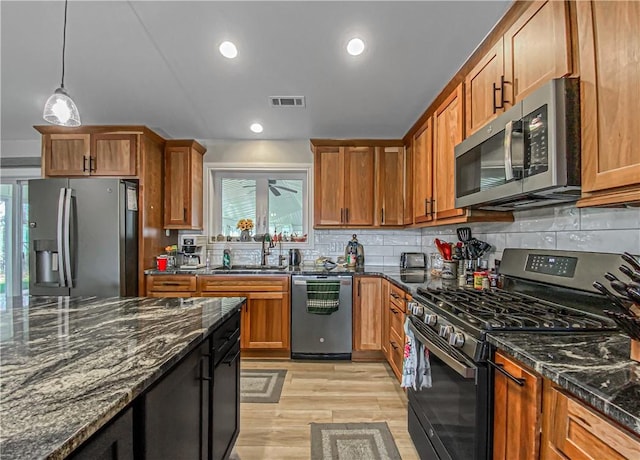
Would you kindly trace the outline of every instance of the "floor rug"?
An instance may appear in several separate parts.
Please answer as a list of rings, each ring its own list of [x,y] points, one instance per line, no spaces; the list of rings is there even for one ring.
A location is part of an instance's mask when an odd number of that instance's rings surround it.
[[[329,424],[311,423],[311,460],[401,460],[400,454],[386,422],[378,423],[333,423]]]
[[[283,384],[287,371],[274,369],[248,369],[246,370],[241,370],[240,380],[241,392],[241,402],[250,403],[275,403],[279,402]]]

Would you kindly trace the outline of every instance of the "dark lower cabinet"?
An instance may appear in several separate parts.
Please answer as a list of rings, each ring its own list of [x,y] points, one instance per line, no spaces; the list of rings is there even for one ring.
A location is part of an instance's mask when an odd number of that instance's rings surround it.
[[[104,427],[78,448],[68,457],[71,460],[126,460],[134,458],[133,437],[133,411],[130,407],[113,419],[109,424]]]
[[[208,459],[208,447],[207,436],[202,433],[208,433],[210,373],[208,367],[208,359],[211,341],[207,340],[202,345],[187,356],[155,386],[146,394],[144,404],[144,458],[149,460],[200,459]]]
[[[240,372],[240,345],[239,338],[216,366],[214,372],[212,406],[212,460],[228,459],[238,434],[240,421],[239,416]]]

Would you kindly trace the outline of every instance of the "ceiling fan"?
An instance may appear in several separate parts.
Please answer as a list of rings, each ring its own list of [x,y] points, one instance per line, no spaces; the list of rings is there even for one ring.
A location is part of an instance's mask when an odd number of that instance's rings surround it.
[[[279,185],[276,185],[277,181],[278,180],[272,179],[268,179],[268,185],[269,189],[274,195],[275,196],[281,196],[281,194],[280,190],[284,190],[293,193],[298,193],[297,190],[287,187]],[[242,187],[246,187],[245,188],[251,187],[255,187],[255,185],[246,185]]]

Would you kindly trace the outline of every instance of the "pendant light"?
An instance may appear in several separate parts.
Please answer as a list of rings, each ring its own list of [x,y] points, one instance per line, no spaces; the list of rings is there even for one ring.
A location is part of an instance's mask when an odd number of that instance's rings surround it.
[[[75,104],[64,88],[65,55],[66,37],[67,9],[68,0],[65,0],[63,36],[62,57],[62,73],[61,84],[48,99],[44,107],[43,118],[48,122],[57,125],[71,127],[80,126],[81,124],[79,113]]]

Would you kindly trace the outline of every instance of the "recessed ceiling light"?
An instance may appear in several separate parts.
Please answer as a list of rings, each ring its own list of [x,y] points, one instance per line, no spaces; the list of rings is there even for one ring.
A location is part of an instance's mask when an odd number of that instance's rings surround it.
[[[250,130],[255,133],[258,134],[263,132],[263,126],[259,123],[254,123],[250,125]]]
[[[347,51],[350,55],[355,56],[359,55],[364,51],[365,45],[362,39],[358,38],[353,38],[348,42],[347,47]]]
[[[229,41],[225,41],[220,44],[219,49],[220,53],[225,57],[231,59],[235,58],[237,56],[238,52],[236,47],[235,44]]]

